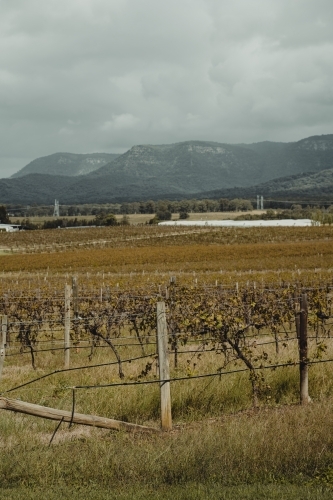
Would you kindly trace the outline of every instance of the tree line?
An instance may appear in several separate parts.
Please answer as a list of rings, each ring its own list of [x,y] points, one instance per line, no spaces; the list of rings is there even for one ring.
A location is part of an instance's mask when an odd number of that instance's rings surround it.
[[[178,201],[174,200],[160,200],[156,201],[152,200],[136,202],[121,203],[96,204],[60,205],[60,214],[62,217],[67,216],[95,216],[102,213],[125,214],[153,214],[164,211],[169,211],[170,213],[191,212],[198,213],[228,211],[246,211],[253,210],[253,203],[249,200],[238,198],[230,200],[225,198],[216,200],[212,199],[186,199]],[[18,217],[35,217],[52,216],[54,209],[53,205],[47,206],[38,206],[37,204],[29,206],[17,205],[7,205],[7,210],[10,215]]]

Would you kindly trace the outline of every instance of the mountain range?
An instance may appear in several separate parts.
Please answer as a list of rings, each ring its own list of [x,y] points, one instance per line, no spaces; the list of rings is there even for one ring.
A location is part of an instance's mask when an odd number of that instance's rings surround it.
[[[166,145],[138,145],[121,155],[98,153],[83,155],[67,153],[58,153],[34,160],[10,178],[0,180],[0,203],[43,204],[53,204],[55,197],[63,204],[120,202],[167,198],[174,199],[193,197],[249,197],[258,194],[283,197],[333,197],[333,134],[310,137],[297,142],[286,143],[264,142],[249,144],[228,144],[204,141],[190,141]]]

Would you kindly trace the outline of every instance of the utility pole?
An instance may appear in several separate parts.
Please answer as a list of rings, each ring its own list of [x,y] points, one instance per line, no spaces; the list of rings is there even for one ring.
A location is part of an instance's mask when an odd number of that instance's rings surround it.
[[[261,209],[260,208],[259,194],[258,196],[257,194],[257,210]]]
[[[55,199],[54,212],[53,216],[55,217],[59,217],[60,216],[59,205],[59,201]]]
[[[263,200],[263,196],[261,196],[260,199],[260,209],[263,210],[264,208]]]

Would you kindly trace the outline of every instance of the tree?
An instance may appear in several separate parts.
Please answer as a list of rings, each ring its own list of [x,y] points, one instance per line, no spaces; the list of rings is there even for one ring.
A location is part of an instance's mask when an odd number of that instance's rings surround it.
[[[196,203],[195,207],[195,211],[200,213],[204,213],[207,212],[207,205],[205,200],[198,200]]]
[[[222,198],[218,201],[219,205],[219,210],[223,212],[224,211],[228,211],[230,207],[229,206],[230,204],[230,200]]]
[[[253,210],[253,207],[250,201],[249,200],[239,199],[237,198],[230,201],[229,209],[232,211],[244,211]]]
[[[121,225],[130,225],[130,220],[128,216],[129,215],[124,214],[120,222]]]
[[[186,212],[188,213],[191,209],[191,203],[187,200],[181,200],[179,204],[179,211],[182,212]]]
[[[155,202],[151,200],[149,201],[147,201],[146,206],[146,213],[152,214],[155,213]]]
[[[114,214],[107,214],[101,213],[97,215],[96,216],[96,217],[93,222],[94,222],[95,225],[100,226],[114,226],[118,225],[116,218]]]
[[[302,205],[298,204],[294,204],[291,206],[291,210],[300,211],[302,210]]]
[[[171,212],[166,209],[167,210],[158,210],[156,214],[156,216],[158,220],[163,221],[171,220],[172,215]]]
[[[168,211],[168,205],[166,201],[164,200],[160,200],[157,202],[156,211],[159,212],[164,212]]]
[[[79,209],[78,208],[74,206],[70,206],[67,211],[68,215],[69,216],[73,216],[78,215],[79,211]]]
[[[7,213],[6,207],[2,205],[1,207],[0,205],[0,223],[5,224],[11,223]]]
[[[217,212],[219,209],[219,202],[216,200],[214,200],[208,199],[204,201],[206,201],[207,211],[210,212]]]

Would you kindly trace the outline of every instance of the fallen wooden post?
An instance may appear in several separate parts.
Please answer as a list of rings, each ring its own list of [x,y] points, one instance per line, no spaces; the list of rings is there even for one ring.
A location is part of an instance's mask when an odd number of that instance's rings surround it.
[[[120,431],[153,433],[160,433],[159,429],[151,427],[134,424],[98,416],[75,413],[72,415],[71,411],[66,411],[43,406],[17,400],[0,397],[0,409],[23,413],[34,416],[59,421],[63,419],[64,422],[70,422],[82,425],[92,426],[101,428],[112,429]]]

